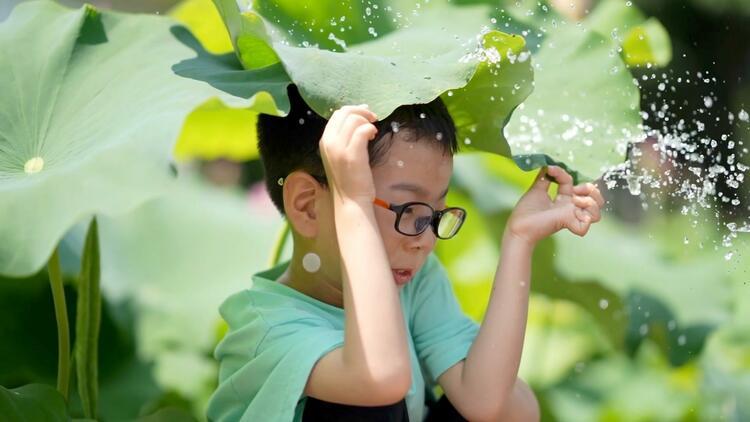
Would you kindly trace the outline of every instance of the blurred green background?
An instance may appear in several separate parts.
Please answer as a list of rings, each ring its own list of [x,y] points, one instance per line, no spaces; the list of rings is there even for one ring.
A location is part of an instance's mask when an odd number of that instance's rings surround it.
[[[532,386],[541,402],[544,421],[750,421],[750,232],[750,191],[746,182],[737,189],[719,182],[710,207],[694,207],[695,201],[661,186],[633,189],[626,181],[598,182],[608,201],[605,217],[583,240],[563,232],[541,243],[534,256],[531,305],[520,376]],[[204,409],[217,380],[217,365],[210,354],[225,330],[216,308],[229,293],[247,287],[253,273],[265,268],[282,222],[264,191],[262,168],[253,144],[255,115],[248,111],[231,111],[209,105],[189,117],[175,149],[180,181],[172,192],[118,217],[100,217],[103,309],[99,344],[100,418],[106,421],[132,420],[161,411],[161,417],[204,420]],[[672,40],[672,60],[664,68],[630,67],[639,84],[644,121],[652,128],[675,129],[671,122],[703,120],[706,124],[701,138],[734,140],[740,147],[750,141],[750,126],[740,118],[725,118],[750,108],[750,2],[742,0],[643,0],[632,2],[646,15],[662,22]],[[507,158],[483,153],[465,153],[455,157],[455,175],[447,203],[468,209],[470,217],[460,235],[435,250],[452,277],[454,290],[465,312],[479,322],[485,310],[500,249],[501,234],[512,207],[534,178]],[[55,384],[57,331],[46,269],[31,277],[0,279],[0,384],[11,389],[32,382]],[[202,13],[207,2],[143,1],[92,1],[97,8],[173,15],[187,24],[213,53],[232,51],[225,32],[216,32],[215,17]],[[60,244],[69,315],[75,320],[76,278],[87,227],[82,223],[68,232]],[[550,4],[574,23],[598,5],[592,0],[564,0]],[[635,164],[658,176],[669,172],[674,163],[662,160],[645,145]],[[734,149],[724,143],[711,153],[728,155]],[[702,80],[710,75],[710,83],[677,83],[677,78]],[[77,395],[73,394],[72,413],[81,415]],[[1,6],[0,19],[9,13],[11,6]],[[83,3],[67,0],[61,3],[76,7]],[[731,195],[740,202],[717,200]]]

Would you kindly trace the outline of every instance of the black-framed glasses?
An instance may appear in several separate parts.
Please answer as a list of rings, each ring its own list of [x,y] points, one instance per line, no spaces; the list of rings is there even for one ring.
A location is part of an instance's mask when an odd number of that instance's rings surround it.
[[[432,227],[433,232],[439,239],[449,239],[455,236],[465,220],[467,214],[465,209],[458,207],[451,207],[437,211],[427,203],[415,201],[397,205],[375,197],[374,204],[392,211],[396,213],[396,218],[394,226],[397,232],[407,236],[417,236],[423,233],[428,227]],[[326,176],[311,175],[320,183],[327,183]]]
[[[451,207],[437,211],[428,204],[423,202],[409,202],[397,205],[375,197],[374,204],[390,210],[396,212],[396,218],[394,228],[400,233],[407,236],[417,236],[424,232],[428,227],[432,227],[433,232],[439,239],[450,239],[458,232],[466,218],[466,212],[463,208],[457,207]]]

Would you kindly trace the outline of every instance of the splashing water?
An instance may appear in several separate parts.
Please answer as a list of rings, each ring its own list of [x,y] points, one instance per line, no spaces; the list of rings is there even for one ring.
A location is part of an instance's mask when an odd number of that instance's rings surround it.
[[[748,177],[748,148],[744,140],[735,134],[746,129],[749,118],[747,111],[739,110],[736,114],[721,105],[713,90],[718,82],[708,71],[675,75],[671,70],[669,73],[642,75],[641,81],[658,81],[652,98],[643,98],[644,140],[629,146],[628,162],[607,170],[603,178],[608,190],[623,184],[631,194],[639,198],[644,209],[648,208],[649,202],[663,203],[666,198],[669,202],[679,204],[681,214],[690,217],[693,229],[700,223],[716,224],[718,231],[723,234],[714,247],[732,248],[739,233],[750,233],[750,221],[740,222],[727,220],[748,219],[750,204],[743,185]],[[665,94],[689,87],[710,91],[708,95],[700,95],[692,105],[688,100],[681,102],[668,98]],[[716,135],[722,123],[734,126],[736,130]],[[731,260],[736,252],[729,249],[724,255],[724,259]],[[690,118],[684,117],[684,110],[689,110]],[[690,243],[685,235],[683,245]],[[710,222],[706,215],[712,216]]]

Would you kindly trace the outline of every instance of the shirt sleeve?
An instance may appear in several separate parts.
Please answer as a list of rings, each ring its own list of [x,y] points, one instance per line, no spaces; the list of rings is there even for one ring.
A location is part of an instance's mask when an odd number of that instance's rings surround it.
[[[323,319],[313,316],[301,318],[271,326],[264,321],[261,315],[246,306],[248,314],[242,324],[237,324],[239,316],[237,312],[233,315],[234,327],[230,321],[230,330],[217,348],[216,357],[220,362],[220,384],[209,402],[208,419],[215,422],[232,421],[271,421],[292,422],[295,417],[295,411],[314,364],[328,352],[344,344],[344,331],[336,329]]]
[[[424,273],[415,289],[412,306],[411,330],[417,355],[427,376],[426,381],[431,385],[436,384],[439,376],[452,366],[465,358],[479,330],[479,325],[463,313],[451,287],[446,271],[436,256],[430,253],[423,269]]]

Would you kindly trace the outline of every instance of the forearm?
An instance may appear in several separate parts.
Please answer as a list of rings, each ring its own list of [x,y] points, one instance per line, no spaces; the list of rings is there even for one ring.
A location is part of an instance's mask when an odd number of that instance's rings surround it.
[[[410,364],[407,339],[397,286],[394,282],[389,263],[376,222],[372,206],[349,201],[334,205],[337,238],[341,255],[341,267],[345,317],[345,332],[344,359],[354,367],[361,369],[373,382],[391,382],[400,380],[407,384],[410,380]]]
[[[512,236],[507,230],[503,238],[501,254],[488,306],[478,334],[470,349],[463,368],[462,381],[465,391],[479,403],[492,403],[494,408],[504,410],[510,401],[517,378],[526,326],[527,316],[533,246]]]

